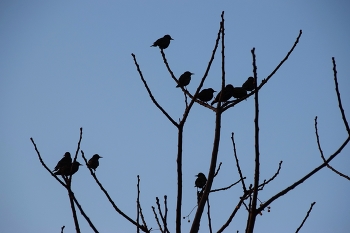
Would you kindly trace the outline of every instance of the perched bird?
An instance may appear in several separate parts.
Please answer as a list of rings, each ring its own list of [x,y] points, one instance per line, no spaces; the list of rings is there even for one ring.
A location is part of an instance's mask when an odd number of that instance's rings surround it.
[[[53,174],[58,175],[64,175],[66,176],[75,174],[79,169],[79,166],[83,165],[81,164],[77,161],[76,161],[72,163],[59,168],[60,169]]]
[[[247,91],[242,87],[234,87],[232,92],[232,96],[235,98],[241,98],[246,96],[247,95]]]
[[[188,71],[187,71],[183,73],[180,77],[178,81],[178,85],[175,87],[183,87],[187,86],[190,82],[191,78],[191,75],[195,74]]]
[[[248,91],[253,91],[255,87],[255,81],[253,77],[249,77],[242,86],[242,88],[243,88]]]
[[[198,173],[198,175],[196,175],[197,179],[195,181],[195,187],[203,189],[203,188],[205,185],[207,181],[207,179],[203,173]]]
[[[70,165],[72,162],[72,160],[70,152],[66,152],[64,155],[64,156],[57,164],[54,170],[53,171],[53,172],[57,171],[62,167],[68,165]]]
[[[222,92],[223,93],[221,97],[221,102],[225,102],[229,100],[232,96],[232,94],[234,87],[230,84],[229,84],[225,86]],[[221,90],[217,95],[213,102],[210,104],[213,105],[215,103],[219,102],[220,97],[221,93]]]
[[[211,88],[207,88],[209,89],[204,89],[200,92],[198,93],[197,98],[202,101],[206,102],[210,101],[213,97],[213,93],[216,92]]]
[[[153,43],[154,44],[150,46],[153,47],[157,47],[157,46],[161,49],[165,49],[169,46],[170,42],[170,40],[173,40],[170,35],[165,35],[164,37],[160,38]]]
[[[98,155],[99,154],[94,154],[90,160],[88,161],[87,166],[95,171],[96,169],[99,165],[99,158],[104,158]]]

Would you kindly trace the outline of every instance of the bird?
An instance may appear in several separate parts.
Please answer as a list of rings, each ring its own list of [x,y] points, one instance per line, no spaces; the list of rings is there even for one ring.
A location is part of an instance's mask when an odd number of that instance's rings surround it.
[[[246,96],[247,95],[247,91],[242,87],[234,87],[232,93],[232,97],[237,98],[241,98]]]
[[[157,46],[161,49],[165,49],[169,46],[170,42],[170,40],[173,40],[170,35],[166,34],[168,35],[166,35],[161,38],[160,38],[153,43],[154,44],[150,46],[153,47],[157,47]]]
[[[244,83],[242,86],[242,88],[243,88],[248,91],[253,91],[255,87],[255,79],[253,77],[249,77]]]
[[[72,161],[71,155],[70,152],[66,152],[63,157],[57,164],[53,171],[53,172],[57,171],[62,167],[68,165],[70,165]]]
[[[59,168],[60,169],[53,174],[58,175],[64,175],[66,176],[75,174],[79,169],[79,166],[83,165],[81,164],[77,161],[76,161],[72,163]]]
[[[190,82],[191,78],[191,75],[195,74],[188,71],[187,71],[183,73],[180,77],[178,81],[178,85],[175,87],[183,87],[187,86]]]
[[[197,179],[195,181],[195,187],[203,189],[203,188],[205,185],[207,181],[207,180],[206,176],[202,173],[201,172],[196,175]]]
[[[211,88],[206,88],[208,89],[203,89],[202,91],[198,93],[197,98],[202,101],[204,102],[208,102],[209,101],[213,98],[213,94],[215,91]]]
[[[96,170],[96,169],[99,165],[99,158],[104,158],[98,155],[99,154],[94,154],[90,160],[88,161],[87,166],[88,167],[94,170],[95,172]]]
[[[225,86],[222,92],[223,93],[222,96],[221,93],[221,91],[219,92],[214,100],[211,104],[212,106],[215,103],[219,102],[220,96],[221,95],[221,98],[221,102],[225,102],[229,100],[232,96],[232,94],[234,87],[230,84],[229,84]]]

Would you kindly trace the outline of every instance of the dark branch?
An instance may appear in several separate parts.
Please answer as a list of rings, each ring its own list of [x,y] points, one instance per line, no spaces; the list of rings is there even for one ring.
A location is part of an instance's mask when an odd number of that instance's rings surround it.
[[[100,182],[99,181],[92,169],[87,166],[88,161],[87,160],[85,156],[84,157],[84,153],[81,149],[81,153],[84,160],[86,164],[86,166],[89,170],[91,175],[94,179],[100,188],[106,196],[109,201],[112,205],[115,210],[126,219],[130,222],[136,226],[138,226],[141,230],[145,232],[149,232],[149,231],[145,226],[141,225],[140,225],[135,221],[128,216],[118,208],[108,193],[104,188]]]
[[[313,207],[316,202],[313,202],[310,207],[304,219],[301,224],[296,231],[296,233],[300,232],[299,231],[302,227],[309,216],[310,212],[311,212]]]
[[[145,80],[138,64],[136,58],[136,57],[133,53],[131,54],[133,58],[138,71],[141,78],[146,88],[149,95],[153,102],[158,108],[169,120],[172,123],[177,127],[178,127],[178,123],[174,120],[172,118],[159,104],[153,96],[150,89],[149,88],[146,81]]]
[[[242,183],[242,187],[245,194],[247,192],[246,185],[245,186],[243,175],[240,167],[238,158],[237,156],[235,143],[234,138],[234,134],[232,131],[231,138],[233,144],[234,154],[236,162],[236,167],[237,165],[238,172],[240,176],[240,180]]]

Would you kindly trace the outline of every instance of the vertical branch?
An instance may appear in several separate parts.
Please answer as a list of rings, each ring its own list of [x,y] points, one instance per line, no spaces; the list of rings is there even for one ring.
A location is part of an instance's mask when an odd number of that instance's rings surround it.
[[[77,217],[75,208],[73,199],[73,195],[70,189],[70,187],[67,188],[69,189],[67,189],[70,202],[72,213],[75,225],[76,231],[78,233],[80,233],[80,229],[78,219]]]
[[[236,162],[237,170],[238,168],[238,173],[239,173],[242,184],[243,190],[245,194],[247,192],[246,185],[245,186],[243,175],[240,167],[239,162],[236,151],[236,147],[234,139],[234,134],[232,131],[231,138],[233,144],[234,154]]]
[[[212,233],[211,217],[210,214],[210,208],[209,197],[207,200],[207,208],[208,222],[209,232]]]
[[[217,111],[216,112],[215,127],[214,140],[212,153],[210,166],[209,170],[208,179],[204,190],[203,195],[198,205],[198,206],[191,228],[190,233],[197,233],[199,230],[200,221],[202,216],[205,204],[210,192],[215,174],[219,145],[220,141],[221,125],[221,118],[222,112],[220,106],[220,102],[219,102]],[[221,30],[224,30],[223,20],[224,12],[222,12]],[[223,74],[223,81],[224,79],[224,72]]]
[[[253,58],[253,70],[255,82],[255,136],[255,168],[254,181],[253,194],[251,206],[249,214],[249,218],[247,227],[246,232],[248,233],[252,233],[254,228],[255,221],[257,213],[256,208],[258,195],[259,177],[260,173],[259,148],[259,102],[258,95],[259,91],[257,89],[257,69],[256,62],[255,49],[254,47],[251,51]]]
[[[221,90],[223,90],[225,86],[225,46],[224,42],[225,42],[224,38],[225,34],[224,21],[224,12],[222,12],[221,17],[221,31],[222,39],[221,37],[222,53],[222,83]],[[219,107],[221,102],[221,101],[219,101]],[[221,96],[220,99],[221,100]]]
[[[169,233],[169,231],[167,225],[167,215],[168,211],[167,202],[167,197],[168,196],[164,195],[164,207],[165,209],[164,218],[163,222],[164,220],[164,225],[165,231]]]
[[[137,228],[137,233],[140,233],[139,223],[140,209],[140,199],[139,201],[140,194],[140,190],[139,186],[140,182],[140,178],[138,174],[137,176],[138,181],[137,184],[137,217],[136,221],[137,225],[136,224]]]
[[[177,164],[177,182],[178,180],[177,187],[177,197],[176,216],[176,232],[179,233],[181,232],[181,219],[182,195],[182,154],[183,134],[183,124],[182,121],[178,128],[178,145]]]

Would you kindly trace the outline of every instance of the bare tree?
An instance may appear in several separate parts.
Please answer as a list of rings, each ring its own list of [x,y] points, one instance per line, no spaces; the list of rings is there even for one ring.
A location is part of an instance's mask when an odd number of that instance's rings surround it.
[[[338,100],[339,109],[341,113],[345,128],[348,134],[337,150],[326,158],[322,151],[317,126],[317,116],[315,120],[316,139],[323,162],[286,188],[282,189],[262,203],[259,199],[259,193],[278,176],[282,166],[282,161],[278,164],[277,169],[269,179],[262,180],[260,176],[260,150],[259,95],[261,90],[287,60],[298,44],[302,34],[301,30],[292,46],[286,55],[271,73],[265,78],[258,78],[257,59],[254,47],[251,51],[253,78],[253,87],[243,95],[232,101],[223,101],[226,87],[225,66],[225,27],[224,12],[222,12],[220,24],[212,53],[202,78],[195,92],[191,94],[184,86],[180,86],[184,96],[185,107],[181,118],[177,122],[159,103],[147,83],[134,53],[132,55],[136,68],[150,98],[155,105],[177,130],[177,191],[176,206],[175,232],[181,233],[183,189],[182,159],[183,153],[183,131],[194,104],[198,104],[215,112],[215,126],[210,164],[207,176],[198,181],[197,190],[197,204],[190,232],[194,233],[198,232],[205,207],[207,205],[208,228],[210,232],[222,232],[228,227],[238,211],[247,211],[246,233],[254,232],[256,217],[265,210],[269,211],[269,205],[297,187],[326,166],[345,178],[350,179],[333,168],[328,164],[346,147],[350,139],[350,129],[343,109],[338,85],[335,59],[332,57],[336,93]],[[214,179],[220,170],[221,162],[218,166],[218,153],[222,128],[221,120],[224,113],[250,97],[254,98],[255,112],[254,121],[255,131],[254,135],[255,147],[254,183],[248,186],[245,182],[245,176],[240,166],[233,132],[231,137],[233,154],[235,158],[239,180],[231,185],[217,189],[212,189]],[[224,220],[224,224],[218,229],[212,229],[209,198],[211,193],[227,190],[239,183],[242,187],[242,195],[237,197],[237,204],[230,215]],[[215,107],[197,98],[207,77],[216,54],[221,47],[221,91],[218,95]],[[136,232],[150,232],[153,228],[149,228],[142,211],[140,200],[140,177],[137,176],[136,220],[125,214],[117,205],[97,177],[93,170],[88,167],[92,177],[117,213],[136,227]],[[63,181],[50,171],[44,162],[33,139],[31,139],[43,167],[68,191],[73,217],[77,232],[80,232],[79,225],[76,215],[75,204],[94,232],[98,231],[83,210],[72,191],[72,176],[63,177]],[[172,232],[168,225],[168,197],[164,196],[162,207],[160,199],[156,197],[156,207],[152,206],[155,221],[160,232],[167,233]],[[168,62],[164,50],[167,46],[159,46],[161,56],[171,78],[179,85],[179,81],[175,76]],[[82,127],[74,161],[76,161],[79,151],[88,166],[88,162],[80,145],[82,138]],[[296,231],[300,230],[308,217],[315,203],[313,202],[306,216]],[[235,94],[230,92],[230,96]]]

